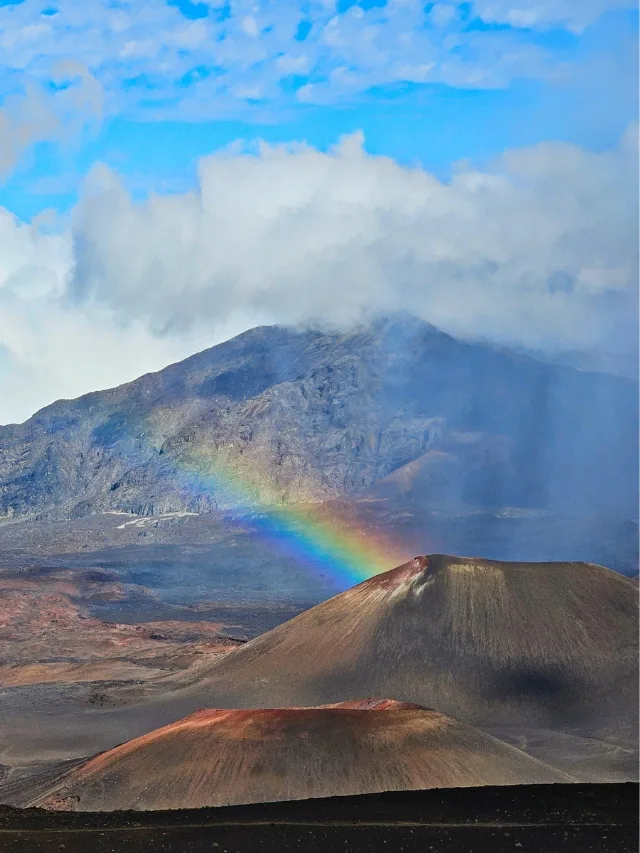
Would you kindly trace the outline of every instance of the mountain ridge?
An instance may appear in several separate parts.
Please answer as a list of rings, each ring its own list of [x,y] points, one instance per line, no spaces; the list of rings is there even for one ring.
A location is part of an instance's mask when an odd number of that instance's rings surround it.
[[[187,475],[189,454],[203,451],[233,467],[246,460],[250,466],[258,462],[276,500],[284,503],[365,495],[387,476],[431,452],[421,489],[433,504],[452,506],[505,503],[629,515],[638,491],[628,461],[638,452],[632,439],[637,416],[633,381],[544,364],[528,356],[461,341],[415,318],[396,317],[345,333],[291,330],[281,326],[261,326],[167,367],[117,387],[50,404],[23,424],[0,427],[0,513],[6,517],[37,513],[73,517],[114,509],[150,515],[165,511],[213,512],[227,508],[224,499],[213,490],[194,486]]]

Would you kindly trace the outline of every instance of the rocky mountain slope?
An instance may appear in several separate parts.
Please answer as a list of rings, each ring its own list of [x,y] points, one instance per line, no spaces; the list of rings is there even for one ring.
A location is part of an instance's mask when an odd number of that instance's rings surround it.
[[[259,710],[203,710],[96,757],[66,775],[31,801],[33,805],[81,811],[193,808],[440,787],[568,782],[572,778],[496,739],[434,711],[401,703],[351,702],[331,707]]]
[[[227,508],[235,503],[211,476],[222,464],[232,479],[250,470],[254,479],[267,483],[272,501],[301,501],[358,495],[374,497],[413,496],[425,505],[442,507],[515,505],[580,513],[635,517],[637,493],[637,385],[626,379],[540,363],[528,357],[459,341],[412,317],[395,317],[343,335],[263,326],[132,383],[48,406],[23,424],[0,427],[0,515],[9,516],[38,513],[67,517],[114,509],[146,514],[183,510],[200,512]]]

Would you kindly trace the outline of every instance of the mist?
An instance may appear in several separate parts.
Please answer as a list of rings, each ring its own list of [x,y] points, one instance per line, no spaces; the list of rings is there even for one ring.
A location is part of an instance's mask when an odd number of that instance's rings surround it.
[[[637,571],[638,525],[638,386],[633,380],[553,365],[549,366],[527,356],[515,356],[493,346],[459,343],[404,316],[384,325],[384,342],[376,383],[380,389],[377,402],[386,410],[395,440],[388,475],[365,491],[365,497],[385,501],[398,520],[407,513],[404,534],[417,546],[464,555],[483,553],[496,559],[541,560],[584,559],[631,573]],[[423,428],[423,443],[418,452],[414,443]],[[403,440],[407,458],[402,458]]]

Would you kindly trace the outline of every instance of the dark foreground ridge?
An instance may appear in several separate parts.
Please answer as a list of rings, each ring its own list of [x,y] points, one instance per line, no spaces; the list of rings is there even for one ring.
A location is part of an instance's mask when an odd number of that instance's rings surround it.
[[[504,853],[636,853],[638,849],[638,785],[634,783],[514,786],[403,792],[210,809],[152,812],[60,813],[0,806],[0,850],[15,853],[62,851],[70,853],[192,853],[278,853],[335,850],[351,853],[376,853],[380,851],[404,853]]]

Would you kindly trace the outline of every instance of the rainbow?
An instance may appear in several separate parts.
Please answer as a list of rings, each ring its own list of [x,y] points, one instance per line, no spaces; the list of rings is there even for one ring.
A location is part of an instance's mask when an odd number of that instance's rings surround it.
[[[323,504],[309,502],[292,505],[283,503],[282,493],[254,460],[247,462],[239,455],[228,461],[221,451],[212,451],[200,445],[184,454],[176,465],[175,472],[181,485],[190,491],[214,495],[221,506],[231,507],[235,516],[248,521],[266,543],[302,563],[321,568],[338,588],[346,588],[399,564],[405,556],[405,550],[379,534],[343,517],[339,511]]]

